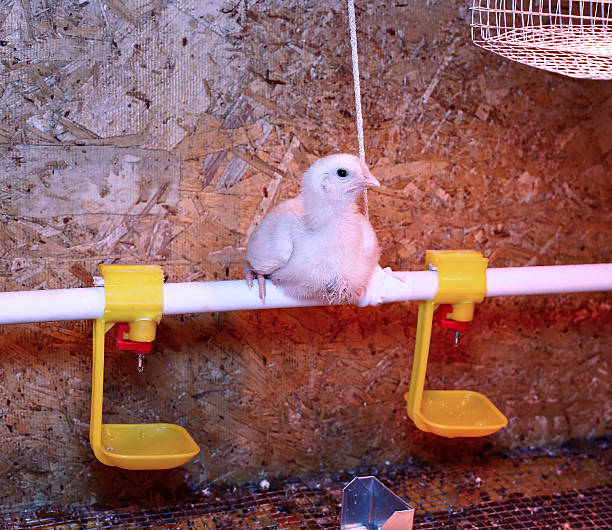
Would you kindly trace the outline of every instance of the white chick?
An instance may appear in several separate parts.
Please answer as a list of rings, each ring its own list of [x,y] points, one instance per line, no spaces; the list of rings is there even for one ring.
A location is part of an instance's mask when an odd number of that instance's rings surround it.
[[[260,299],[265,299],[265,275],[289,295],[299,299],[316,299],[331,303],[358,303],[378,262],[380,251],[374,230],[354,202],[366,188],[380,186],[379,182],[359,158],[348,154],[336,154],[319,159],[304,173],[301,195],[281,203],[263,219],[254,231],[248,243],[245,268],[247,283],[252,288],[254,273],[258,279]]]

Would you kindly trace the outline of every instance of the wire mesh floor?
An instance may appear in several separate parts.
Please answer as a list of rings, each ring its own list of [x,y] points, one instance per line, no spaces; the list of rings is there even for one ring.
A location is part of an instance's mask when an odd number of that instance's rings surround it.
[[[555,448],[513,451],[503,455],[489,456],[468,464],[456,464],[439,467],[414,463],[370,471],[392,490],[416,508],[414,529],[481,528],[520,529],[524,528],[559,529],[612,528],[612,445],[607,441],[573,448]],[[308,479],[275,483],[272,491],[260,492],[255,486],[232,492],[202,492],[202,501],[153,509],[134,506],[119,509],[107,510],[91,507],[64,507],[56,505],[0,517],[1,528],[38,529],[142,528],[175,529],[295,529],[339,528],[341,490],[353,476],[320,476]]]

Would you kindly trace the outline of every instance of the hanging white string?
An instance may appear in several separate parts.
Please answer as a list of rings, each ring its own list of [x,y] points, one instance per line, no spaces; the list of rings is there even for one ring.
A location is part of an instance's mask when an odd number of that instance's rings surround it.
[[[354,90],[355,106],[356,123],[358,146],[359,157],[365,164],[365,154],[362,111],[361,106],[361,97],[360,80],[358,58],[356,24],[354,2],[353,0],[348,0],[348,13],[352,59],[352,69]],[[364,189],[362,198],[364,215],[369,218],[367,191]]]

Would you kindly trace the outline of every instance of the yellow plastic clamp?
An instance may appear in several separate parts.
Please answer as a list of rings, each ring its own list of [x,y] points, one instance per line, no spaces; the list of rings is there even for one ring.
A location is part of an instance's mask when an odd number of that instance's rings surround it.
[[[488,262],[480,253],[473,250],[439,251],[430,250],[426,252],[426,270],[432,269],[437,270],[438,276],[438,290],[433,300],[434,304],[453,304],[453,311],[447,315],[448,319],[464,322],[472,321],[474,310],[474,304],[482,302],[486,293],[486,270]]]

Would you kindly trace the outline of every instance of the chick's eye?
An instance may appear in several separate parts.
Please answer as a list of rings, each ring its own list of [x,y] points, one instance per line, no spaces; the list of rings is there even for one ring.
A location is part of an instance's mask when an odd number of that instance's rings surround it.
[[[347,177],[348,173],[346,169],[341,169],[343,168],[339,169],[338,168],[337,173],[338,177],[343,178]]]

